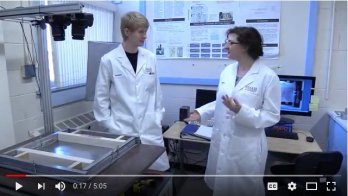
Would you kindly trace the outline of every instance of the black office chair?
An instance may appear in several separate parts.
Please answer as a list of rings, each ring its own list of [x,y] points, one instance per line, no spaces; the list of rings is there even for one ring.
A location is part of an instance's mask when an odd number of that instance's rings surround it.
[[[342,153],[335,151],[330,152],[306,152],[301,154],[295,159],[293,163],[276,163],[272,165],[270,169],[272,174],[277,175],[323,175],[323,177],[309,176],[303,176],[301,177],[297,176],[269,177],[265,177],[264,179],[266,187],[266,196],[281,195],[294,195],[298,196],[303,195],[303,196],[320,195],[336,195],[338,192],[327,191],[327,188],[333,189],[333,183],[327,185],[326,181],[327,182],[332,182],[332,176],[338,173],[340,169],[343,158]],[[267,190],[267,182],[278,182],[278,191],[273,191]],[[290,191],[287,184],[291,182],[296,183],[296,190]],[[313,182],[317,182],[317,191],[311,190],[306,190],[306,188],[313,189]],[[311,182],[307,187],[306,182]]]

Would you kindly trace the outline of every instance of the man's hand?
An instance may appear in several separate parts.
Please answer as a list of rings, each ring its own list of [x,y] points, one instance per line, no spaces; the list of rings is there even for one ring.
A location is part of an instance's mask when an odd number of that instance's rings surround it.
[[[201,119],[201,117],[199,113],[195,110],[196,111],[191,112],[189,117],[183,120],[187,122],[194,121],[198,121],[198,123]]]
[[[223,97],[222,95],[223,104],[232,111],[236,113],[236,114],[240,111],[241,107],[241,106],[237,100],[229,97],[228,95],[224,95]]]

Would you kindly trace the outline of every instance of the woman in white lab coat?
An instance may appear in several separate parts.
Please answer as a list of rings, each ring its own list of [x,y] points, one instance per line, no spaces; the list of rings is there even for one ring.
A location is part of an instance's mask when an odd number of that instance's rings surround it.
[[[231,64],[226,67],[221,74],[218,88],[216,101],[207,104],[195,110],[190,116],[188,120],[199,120],[204,121],[214,116],[215,124],[209,151],[205,180],[208,186],[213,189],[214,195],[257,196],[264,195],[263,178],[268,149],[264,128],[272,125],[278,122],[280,118],[280,106],[281,100],[280,85],[278,76],[269,68],[260,62],[259,57],[263,55],[262,46],[262,39],[258,31],[251,27],[236,27],[227,31],[227,38],[224,46],[228,54],[228,58],[236,61],[236,63]],[[233,177],[225,175],[242,175]],[[255,176],[242,176],[244,175],[257,175]]]
[[[130,12],[121,18],[121,31],[123,38],[123,43],[113,50],[103,56],[101,61],[95,89],[94,112],[96,120],[109,129],[109,131],[117,134],[140,137],[141,143],[155,145],[164,146],[162,133],[161,122],[164,110],[161,103],[162,97],[156,67],[156,59],[153,53],[139,46],[143,45],[146,38],[146,33],[149,26],[148,20],[144,16],[137,12]],[[169,170],[169,162],[166,153],[163,153],[160,158],[156,160],[150,169],[161,171]]]

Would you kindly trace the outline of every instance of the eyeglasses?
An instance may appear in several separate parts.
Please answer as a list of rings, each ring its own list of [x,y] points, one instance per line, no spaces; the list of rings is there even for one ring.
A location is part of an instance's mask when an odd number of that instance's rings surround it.
[[[233,45],[238,44],[240,43],[236,42],[226,39],[225,42],[225,44]]]

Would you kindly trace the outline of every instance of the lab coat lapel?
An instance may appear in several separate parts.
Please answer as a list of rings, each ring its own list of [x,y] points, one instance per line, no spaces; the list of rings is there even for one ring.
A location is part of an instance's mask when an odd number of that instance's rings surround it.
[[[238,83],[236,86],[236,89],[239,90],[243,89],[243,88],[257,79],[260,67],[259,61],[258,60],[254,62],[254,63],[250,69],[246,74]]]
[[[123,44],[120,44],[117,49],[118,51],[116,53],[116,57],[118,61],[119,61],[122,67],[124,67],[124,69],[126,69],[129,73],[135,77],[135,74],[132,66],[127,56],[126,55],[125,51],[122,45]]]
[[[231,77],[229,77],[229,81],[230,80],[228,83],[230,84],[230,89],[234,89],[232,88],[235,87],[235,82],[236,82],[235,78],[236,80],[238,66],[234,66],[231,70]]]
[[[137,68],[136,75],[139,75],[137,74],[141,73],[141,71],[146,63],[146,57],[144,52],[142,48],[139,47],[138,50],[139,51],[138,55]]]

